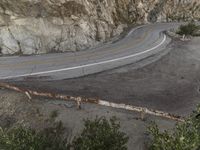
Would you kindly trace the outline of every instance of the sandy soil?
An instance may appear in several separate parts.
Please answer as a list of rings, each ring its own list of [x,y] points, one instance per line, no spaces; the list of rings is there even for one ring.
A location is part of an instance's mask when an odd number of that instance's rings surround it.
[[[70,102],[58,101],[60,100],[41,99],[35,98],[30,101],[25,95],[5,90],[0,90],[0,126],[8,128],[14,125],[21,124],[25,126],[35,128],[39,130],[51,126],[55,122],[62,121],[65,128],[66,128],[65,132],[68,138],[68,142],[72,140],[74,136],[79,134],[83,128],[83,119],[93,119],[97,116],[105,116],[108,118],[115,116],[117,117],[121,124],[121,130],[126,133],[129,137],[128,148],[130,150],[146,150],[149,141],[149,137],[147,133],[147,128],[151,121],[155,121],[161,129],[171,129],[175,122],[161,118],[150,116],[146,116],[144,122],[140,118],[140,114],[135,113],[122,110],[118,109],[114,109],[90,104],[83,104],[81,110],[77,110],[75,104]],[[52,120],[51,115],[52,111],[57,111],[58,115],[55,119]]]

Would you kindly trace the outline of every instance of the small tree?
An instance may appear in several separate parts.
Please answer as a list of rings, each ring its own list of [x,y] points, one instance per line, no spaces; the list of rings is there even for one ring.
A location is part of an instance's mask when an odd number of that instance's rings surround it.
[[[168,131],[160,132],[157,125],[155,124],[153,124],[150,128],[149,126],[149,131],[152,136],[153,139],[151,144],[150,145],[150,150],[200,150],[200,105],[197,109],[185,122],[177,124],[173,131],[171,132]]]
[[[23,127],[22,126],[13,128],[11,129],[4,129],[0,128],[0,150],[66,150],[66,144],[64,139],[62,136],[63,129],[62,124],[61,122],[58,123],[54,126],[56,127],[48,128],[40,132],[36,132],[35,130]]]
[[[177,34],[182,35],[190,36],[188,35],[193,36],[195,36],[198,30],[200,29],[199,26],[192,22],[189,23],[185,25],[182,25],[180,26],[178,32],[177,30]]]
[[[86,120],[85,121],[85,127],[83,131],[80,136],[80,137],[74,139],[72,146],[74,150],[127,150],[126,143],[128,142],[128,138],[124,132],[119,131],[120,127],[120,124],[116,122],[116,118],[112,118],[108,121],[104,117],[100,118],[96,118],[94,121]]]

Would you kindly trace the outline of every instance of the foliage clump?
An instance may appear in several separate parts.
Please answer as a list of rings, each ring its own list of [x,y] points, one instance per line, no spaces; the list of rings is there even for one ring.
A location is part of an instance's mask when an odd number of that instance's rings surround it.
[[[127,145],[128,139],[128,138],[124,132],[119,131],[120,127],[120,125],[113,116],[109,121],[103,117],[101,118],[97,118],[93,121],[89,120],[85,120],[85,127],[79,137],[74,139],[72,146],[74,150],[127,150],[126,143]]]
[[[177,34],[181,35],[190,36],[199,36],[198,32],[197,34],[198,30],[200,30],[200,26],[197,25],[193,22],[191,22],[185,25],[181,25],[178,30],[177,33]]]
[[[75,137],[71,144],[68,143],[66,137],[65,139],[64,132],[65,128],[63,127],[62,122],[56,122],[53,127],[49,127],[41,131],[37,131],[33,129],[27,128],[23,126],[14,127],[10,129],[4,129],[0,128],[0,150],[127,150],[126,143],[128,142],[128,138],[124,133],[120,131],[120,125],[114,117],[108,120],[103,117],[101,118],[97,118],[94,120],[85,120],[84,123],[85,126],[80,136],[79,137]]]
[[[62,135],[64,129],[61,122],[57,122],[54,127],[48,128],[45,129],[45,130],[38,132],[37,133],[34,129],[26,128],[22,126],[14,127],[10,129],[4,129],[0,128],[0,150],[66,150],[66,145]]]
[[[166,131],[162,132],[159,130],[157,125],[155,124],[149,127],[149,131],[152,136],[152,142],[150,146],[150,150],[200,150],[200,106],[198,106],[197,110],[193,112],[193,113],[186,121],[182,123],[178,123],[171,133],[170,131]]]

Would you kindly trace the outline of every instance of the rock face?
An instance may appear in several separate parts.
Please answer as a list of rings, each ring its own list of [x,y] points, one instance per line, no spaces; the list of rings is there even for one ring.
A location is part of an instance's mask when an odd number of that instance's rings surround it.
[[[183,20],[194,19],[199,21],[200,15],[200,11],[199,0],[1,0],[0,5],[0,52],[4,54],[33,54],[68,51],[74,51],[87,49],[95,46],[101,42],[103,42],[112,37],[118,35],[123,32],[124,28],[131,24],[138,23],[162,21]]]

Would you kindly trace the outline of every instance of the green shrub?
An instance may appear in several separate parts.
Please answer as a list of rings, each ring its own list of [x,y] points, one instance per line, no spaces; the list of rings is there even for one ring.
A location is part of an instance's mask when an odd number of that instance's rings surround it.
[[[50,114],[50,119],[55,120],[58,116],[58,110],[53,110]]]
[[[4,129],[0,128],[0,150],[66,150],[66,147],[65,140],[63,140],[62,134],[63,130],[62,123],[60,122],[56,124],[55,127],[49,128],[46,129],[40,132],[36,132],[35,130],[23,127],[22,126],[13,128],[11,129]]]
[[[80,137],[74,139],[72,146],[74,150],[127,150],[126,143],[128,142],[128,138],[125,134],[125,133],[119,131],[120,127],[120,124],[116,122],[116,118],[111,118],[109,121],[107,120],[103,117],[104,118],[97,118],[93,121],[87,120],[85,120],[85,127],[83,131],[80,136]]]
[[[177,34],[182,35],[186,35],[187,36],[192,35],[190,36],[194,36],[198,35],[196,34],[200,28],[199,26],[192,22],[189,23],[185,25],[182,25],[180,26],[178,32],[177,30]]]
[[[101,118],[97,118],[93,121],[85,120],[85,127],[82,133],[79,137],[75,137],[71,145],[67,144],[63,134],[64,134],[64,129],[61,122],[55,123],[53,127],[47,128],[37,133],[34,129],[26,128],[21,126],[8,129],[4,129],[0,128],[0,150],[127,150],[126,143],[128,142],[128,138],[124,133],[119,131],[120,125],[115,118],[111,118],[108,122],[104,117]]]
[[[200,150],[200,107],[197,108],[197,109],[185,122],[177,124],[173,131],[168,131],[160,132],[157,125],[155,124],[149,127],[149,131],[152,136],[153,139],[151,144],[150,146],[150,150]]]

